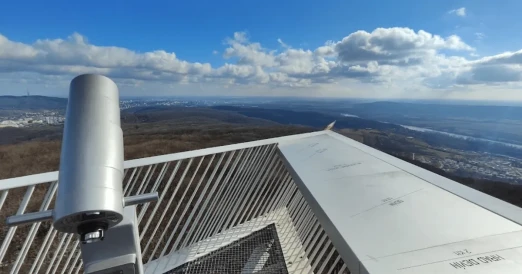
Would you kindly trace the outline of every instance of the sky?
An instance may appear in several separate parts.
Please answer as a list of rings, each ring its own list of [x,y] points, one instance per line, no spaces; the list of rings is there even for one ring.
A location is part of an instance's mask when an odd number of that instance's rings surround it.
[[[439,0],[343,0],[310,0],[158,1],[28,1],[5,1],[0,10],[0,95],[24,95],[28,93],[53,96],[67,96],[69,83],[75,76],[86,73],[98,73],[109,77],[117,83],[122,96],[173,96],[184,95],[345,97],[356,98],[444,99],[522,101],[522,20],[520,16],[522,0],[471,0],[461,1]]]

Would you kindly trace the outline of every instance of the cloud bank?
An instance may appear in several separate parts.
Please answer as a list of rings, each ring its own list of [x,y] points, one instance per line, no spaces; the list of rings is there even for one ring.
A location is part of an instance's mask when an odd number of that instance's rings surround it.
[[[398,27],[394,28],[378,28],[370,32],[359,30],[337,41],[327,41],[321,46],[312,49],[296,48],[277,38],[279,48],[269,49],[252,39],[245,32],[237,32],[225,39],[225,49],[212,53],[222,54],[223,64],[217,67],[205,62],[190,62],[180,59],[175,53],[162,50],[141,53],[125,48],[114,46],[100,46],[90,43],[87,38],[75,32],[65,39],[42,39],[29,44],[14,41],[0,34],[0,86],[7,83],[53,85],[63,85],[76,75],[84,73],[99,73],[116,79],[119,84],[131,86],[145,85],[166,87],[183,85],[242,89],[246,91],[250,87],[262,93],[267,90],[274,90],[290,92],[303,89],[320,91],[322,95],[328,96],[329,89],[336,94],[359,87],[379,87],[410,92],[414,90],[425,91],[471,88],[477,86],[520,83],[522,79],[522,50],[469,60],[464,56],[476,56],[476,50],[456,35],[444,37],[424,31]],[[453,11],[456,15],[465,14],[465,8]]]

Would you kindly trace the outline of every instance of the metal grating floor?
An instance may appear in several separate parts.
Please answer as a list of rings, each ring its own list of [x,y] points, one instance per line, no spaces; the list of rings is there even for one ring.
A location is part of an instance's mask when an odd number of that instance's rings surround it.
[[[288,273],[279,239],[277,233],[275,225],[272,224],[243,238],[235,241],[228,245],[223,247],[193,261],[186,263],[164,274],[191,274],[208,273],[212,274],[237,273],[279,273],[284,274]]]

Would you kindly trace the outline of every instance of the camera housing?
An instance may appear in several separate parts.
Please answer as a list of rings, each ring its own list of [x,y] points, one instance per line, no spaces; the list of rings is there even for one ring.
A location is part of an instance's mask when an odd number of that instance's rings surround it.
[[[123,134],[120,123],[119,91],[115,83],[105,76],[89,74],[85,74],[74,78],[70,85],[69,97],[67,106],[61,154],[59,174],[59,183],[53,217],[54,228],[61,232],[79,234],[82,243],[93,243],[104,239],[105,231],[121,222],[123,218],[123,210],[124,206],[122,186],[123,174]]]

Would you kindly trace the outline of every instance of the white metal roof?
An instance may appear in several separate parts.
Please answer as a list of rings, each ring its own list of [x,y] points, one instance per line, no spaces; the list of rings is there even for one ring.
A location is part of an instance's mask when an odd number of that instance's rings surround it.
[[[396,158],[330,131],[326,130],[323,134],[279,142],[279,151],[299,188],[349,268],[356,273],[522,273],[522,209]]]

